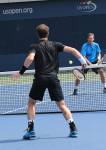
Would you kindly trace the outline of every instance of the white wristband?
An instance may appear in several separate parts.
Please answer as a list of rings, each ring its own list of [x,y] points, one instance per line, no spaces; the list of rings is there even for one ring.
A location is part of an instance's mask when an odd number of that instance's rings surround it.
[[[98,55],[98,61],[102,60],[101,59],[101,55]]]
[[[82,65],[85,64],[87,64],[85,59],[83,58],[85,57],[82,57],[78,58],[78,59]]]

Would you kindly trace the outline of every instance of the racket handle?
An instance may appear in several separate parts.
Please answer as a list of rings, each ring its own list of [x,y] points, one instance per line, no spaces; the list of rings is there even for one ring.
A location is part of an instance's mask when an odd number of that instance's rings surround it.
[[[83,64],[85,65],[82,65],[82,71],[86,69],[87,65]]]

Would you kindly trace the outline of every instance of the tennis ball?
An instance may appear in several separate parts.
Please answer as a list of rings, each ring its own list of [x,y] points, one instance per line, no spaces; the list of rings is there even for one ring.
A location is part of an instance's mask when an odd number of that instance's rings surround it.
[[[74,63],[73,62],[72,60],[69,60],[69,63],[70,65]]]

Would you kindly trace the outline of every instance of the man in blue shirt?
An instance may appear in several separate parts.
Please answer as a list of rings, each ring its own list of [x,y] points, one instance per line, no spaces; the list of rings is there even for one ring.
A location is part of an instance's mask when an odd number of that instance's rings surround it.
[[[81,51],[81,53],[84,57],[85,58],[88,65],[99,63],[101,59],[101,50],[98,43],[95,43],[94,40],[95,38],[94,33],[89,33],[87,37],[87,42],[84,44],[83,45]],[[101,81],[102,82],[104,87],[103,92],[106,93],[106,84],[104,72],[103,68],[93,68],[92,71],[95,72],[95,73],[100,75]],[[74,90],[73,95],[77,95],[78,93],[78,87],[80,83],[80,80],[76,79],[75,86]],[[87,73],[89,69],[85,69],[84,72],[85,73]]]

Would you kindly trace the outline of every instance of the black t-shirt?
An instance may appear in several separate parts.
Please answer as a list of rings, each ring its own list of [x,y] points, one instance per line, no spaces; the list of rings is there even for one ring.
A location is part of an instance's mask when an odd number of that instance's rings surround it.
[[[59,61],[58,56],[59,52],[63,52],[64,46],[63,44],[58,42],[48,41],[43,40],[41,41],[37,44],[32,45],[32,51],[34,50],[36,52],[34,61],[36,73],[35,76],[46,75],[48,75],[57,74],[59,69]]]

